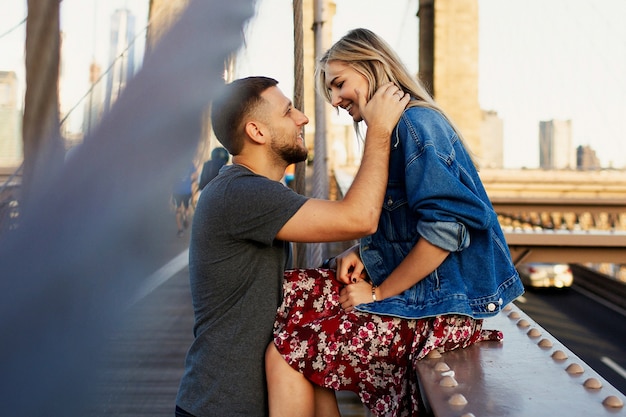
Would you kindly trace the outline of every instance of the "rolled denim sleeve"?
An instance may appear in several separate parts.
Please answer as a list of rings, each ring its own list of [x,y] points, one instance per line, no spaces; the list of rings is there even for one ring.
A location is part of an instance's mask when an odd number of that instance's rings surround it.
[[[470,242],[470,235],[465,227],[462,223],[454,222],[420,222],[417,226],[417,230],[421,237],[425,238],[429,242],[434,245],[450,252],[454,252],[461,251],[469,246]]]
[[[428,109],[412,109],[409,115],[403,118],[400,126],[403,137],[406,193],[410,209],[419,216],[418,232],[433,244],[451,251],[463,250],[469,242],[468,229],[487,230],[495,219],[489,201],[482,197],[483,191],[481,181],[473,175],[473,162],[465,150],[461,141],[449,124],[437,113]]]

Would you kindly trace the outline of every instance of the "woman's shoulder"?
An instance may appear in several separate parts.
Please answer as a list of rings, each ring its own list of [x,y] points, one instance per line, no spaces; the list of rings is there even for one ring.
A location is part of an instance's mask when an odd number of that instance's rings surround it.
[[[409,107],[404,111],[404,115],[411,117],[418,117],[421,119],[441,119],[445,120],[445,119],[441,112],[431,107],[418,105],[414,105]]]
[[[399,123],[404,123],[407,127],[411,126],[413,129],[422,130],[430,130],[434,129],[446,131],[447,130],[453,130],[452,127],[444,115],[439,111],[431,107],[419,106],[413,106],[406,109]]]

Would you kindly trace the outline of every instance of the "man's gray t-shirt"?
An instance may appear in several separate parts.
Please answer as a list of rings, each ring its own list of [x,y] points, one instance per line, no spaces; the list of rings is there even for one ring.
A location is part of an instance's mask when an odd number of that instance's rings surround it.
[[[277,308],[281,300],[283,273],[286,265],[290,243],[274,239],[276,234],[308,199],[280,183],[258,175],[239,165],[224,167],[219,176],[203,190],[196,208],[191,237],[189,271],[195,317],[194,332],[195,338],[187,354],[185,369],[177,397],[177,405],[197,417],[214,416],[265,416],[267,412],[266,387],[264,368],[264,353],[272,338],[272,330]]]

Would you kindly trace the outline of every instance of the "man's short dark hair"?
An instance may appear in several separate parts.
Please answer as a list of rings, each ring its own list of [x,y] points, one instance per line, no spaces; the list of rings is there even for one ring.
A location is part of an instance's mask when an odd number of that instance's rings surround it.
[[[213,130],[217,138],[228,151],[233,155],[237,155],[241,150],[243,145],[244,129],[244,119],[248,115],[255,109],[262,99],[261,94],[269,88],[277,85],[278,81],[269,77],[259,76],[253,76],[244,78],[238,79],[224,86],[221,91],[213,101],[211,105],[211,121]]]

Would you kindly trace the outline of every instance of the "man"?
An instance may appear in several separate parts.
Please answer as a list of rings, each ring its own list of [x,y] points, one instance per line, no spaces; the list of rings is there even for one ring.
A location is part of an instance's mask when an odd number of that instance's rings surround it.
[[[264,366],[264,353],[271,340],[273,323],[282,293],[282,280],[289,253],[289,242],[343,241],[362,237],[375,231],[381,210],[386,185],[391,132],[408,101],[394,85],[383,86],[368,103],[363,92],[357,92],[358,103],[344,103],[359,112],[368,125],[361,166],[349,191],[342,201],[311,199],[298,194],[280,182],[287,166],[306,159],[307,151],[301,131],[308,120],[277,87],[277,81],[267,77],[249,77],[230,83],[212,104],[211,121],[217,138],[233,157],[233,164],[224,169],[202,192],[196,208],[190,246],[190,281],[195,315],[194,340],[187,354],[186,365],[177,398],[176,416],[263,416],[267,414]]]
[[[222,147],[218,147],[213,149],[211,153],[211,158],[204,163],[203,166],[198,184],[198,187],[200,191],[214,178],[218,175],[219,171],[223,166],[227,164],[229,157],[228,151]]]
[[[193,194],[193,183],[197,178],[196,166],[191,162],[186,171],[177,181],[174,185],[172,195],[172,199],[176,208],[175,216],[177,227],[177,236],[182,238],[184,230],[188,228],[188,221],[190,204]]]

